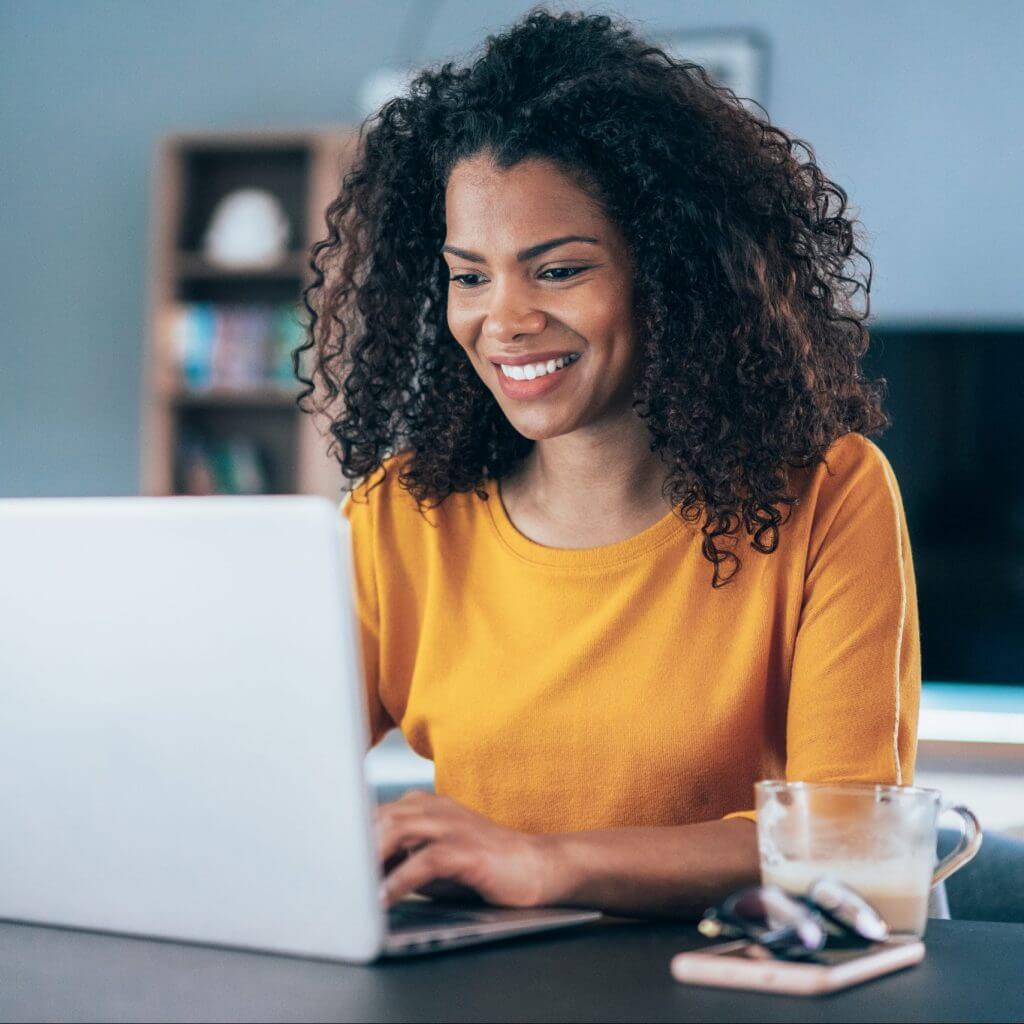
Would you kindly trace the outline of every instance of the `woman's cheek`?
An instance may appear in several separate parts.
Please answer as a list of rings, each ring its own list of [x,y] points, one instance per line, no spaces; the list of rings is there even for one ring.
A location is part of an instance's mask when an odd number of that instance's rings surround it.
[[[469,343],[469,335],[465,318],[461,317],[449,308],[447,319],[449,330],[452,336],[468,355],[472,355]]]

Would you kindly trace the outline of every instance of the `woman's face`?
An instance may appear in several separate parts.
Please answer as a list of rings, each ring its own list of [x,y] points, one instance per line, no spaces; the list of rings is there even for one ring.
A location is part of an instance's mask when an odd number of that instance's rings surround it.
[[[524,436],[536,440],[555,437],[632,412],[630,407],[637,366],[633,306],[633,268],[624,238],[595,202],[552,162],[534,157],[503,171],[483,154],[459,162],[451,173],[446,192],[447,234],[443,251],[450,275],[447,311],[449,328],[514,427]],[[501,364],[522,366],[523,380],[510,379]],[[576,358],[571,364],[558,369],[559,357]]]

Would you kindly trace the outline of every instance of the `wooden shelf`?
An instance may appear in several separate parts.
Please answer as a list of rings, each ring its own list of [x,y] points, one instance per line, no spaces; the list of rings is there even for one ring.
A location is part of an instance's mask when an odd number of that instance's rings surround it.
[[[294,407],[299,390],[298,386],[292,389],[274,386],[265,387],[233,388],[182,389],[171,395],[171,401],[180,406],[245,406]]]
[[[213,264],[200,254],[192,252],[178,252],[176,259],[178,277],[182,279],[201,280],[243,279],[258,278],[266,279],[295,278],[303,278],[309,273],[307,252],[288,253],[279,263],[272,266],[262,267],[228,268]]]
[[[176,326],[182,306],[199,302],[217,306],[292,307],[301,314],[301,292],[314,273],[308,265],[312,246],[327,235],[325,211],[338,192],[358,143],[358,127],[328,124],[311,129],[174,132],[157,143],[153,181],[148,304],[148,324],[142,404],[142,490],[147,496],[185,493],[192,477],[182,466],[195,466],[196,452],[245,446],[267,466],[267,493],[321,494],[339,502],[345,485],[336,461],[328,450],[331,438],[325,422],[313,419],[296,406],[300,382],[248,386],[189,387],[183,383]],[[279,263],[269,267],[227,268],[212,264],[201,255],[205,234],[220,200],[241,188],[261,188],[274,194],[290,224],[289,250]]]

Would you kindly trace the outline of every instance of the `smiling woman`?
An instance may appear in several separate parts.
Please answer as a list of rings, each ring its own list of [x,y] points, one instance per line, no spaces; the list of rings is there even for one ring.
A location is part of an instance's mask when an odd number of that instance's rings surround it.
[[[868,336],[854,298],[867,290],[843,190],[823,176],[809,147],[755,116],[694,64],[675,60],[608,17],[532,11],[467,67],[427,70],[365,125],[359,156],[327,214],[328,237],[314,247],[309,336],[294,357],[312,356],[303,407],[328,413],[341,473],[356,484],[341,506],[351,530],[372,743],[399,726],[416,752],[435,761],[437,795],[417,794],[379,811],[389,900],[417,888],[435,894],[469,889],[495,904],[577,904],[621,913],[693,915],[757,873],[752,783],[765,778],[912,782],[921,669],[914,572],[900,492],[887,459],[868,436],[887,425],[880,400],[884,385],[860,372]],[[736,552],[743,531],[753,558]]]
[[[641,351],[633,318],[633,268],[628,244],[599,201],[549,159],[527,158],[506,169],[499,166],[488,152],[462,159],[449,174],[444,201],[449,242],[442,248],[452,277],[446,309],[449,329],[496,400],[506,420],[524,437],[545,442],[542,452],[567,451],[564,438],[573,437],[572,464],[585,465],[595,449],[640,423],[630,406],[639,375]],[[615,503],[641,508],[660,492],[666,469],[663,463],[645,480],[635,479]],[[576,499],[558,509],[549,494],[545,504],[553,518],[568,518],[582,534]],[[548,359],[571,358],[570,366],[546,376]],[[523,383],[498,368],[502,365],[524,365]],[[539,450],[524,462],[550,474],[550,462],[533,461],[543,453]],[[659,498],[658,519],[669,508]],[[635,478],[648,466],[631,467]],[[546,242],[527,243],[553,234]],[[546,367],[538,382],[539,363]]]

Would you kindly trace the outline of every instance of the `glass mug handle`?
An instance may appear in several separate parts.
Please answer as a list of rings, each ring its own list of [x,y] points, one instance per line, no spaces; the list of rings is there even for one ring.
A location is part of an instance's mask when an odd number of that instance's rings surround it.
[[[981,846],[983,837],[982,829],[974,813],[967,806],[944,804],[940,809],[940,814],[950,812],[958,814],[960,818],[960,837],[956,847],[937,864],[933,873],[931,885],[933,887],[950,876],[974,858]]]

